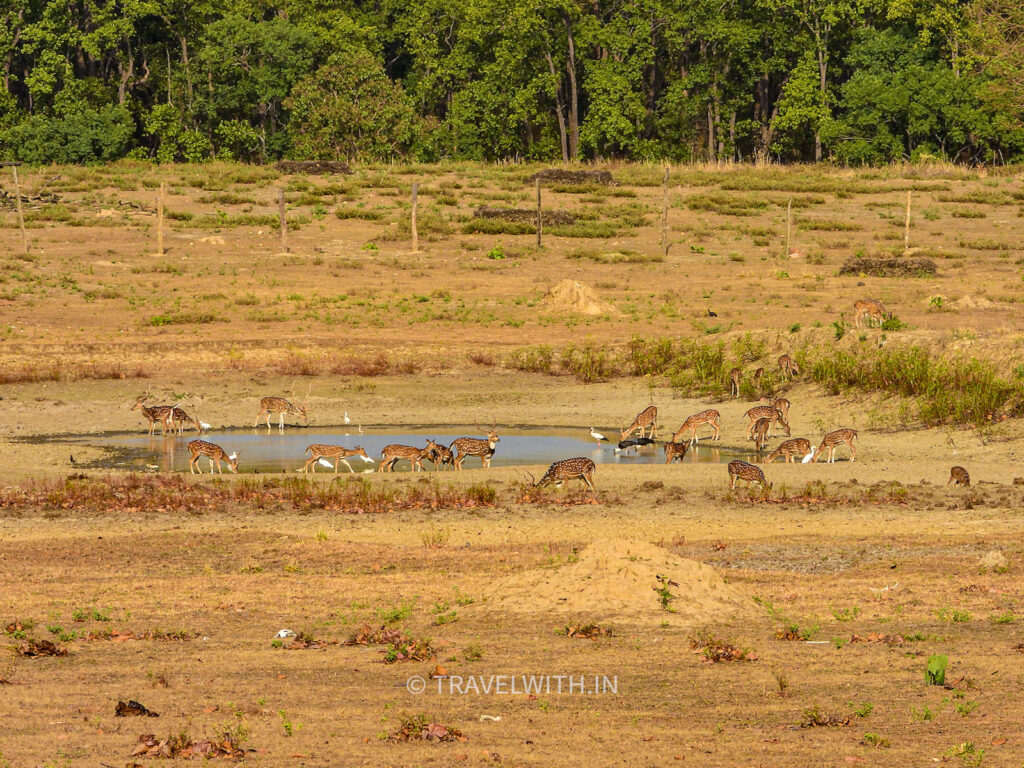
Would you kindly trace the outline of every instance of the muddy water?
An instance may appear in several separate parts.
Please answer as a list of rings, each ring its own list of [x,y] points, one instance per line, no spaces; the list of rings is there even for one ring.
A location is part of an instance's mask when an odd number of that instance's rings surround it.
[[[348,459],[355,473],[375,470],[384,446],[394,443],[423,447],[427,437],[445,445],[462,436],[480,436],[474,427],[435,426],[370,429],[365,427],[362,436],[350,428],[290,427],[283,430],[272,428],[213,430],[202,438],[222,446],[227,453],[238,452],[241,472],[290,472],[302,467],[306,458],[305,448],[312,443],[363,447],[374,463],[366,463],[360,458]],[[664,462],[663,443],[617,453],[607,441],[599,448],[587,429],[529,428],[507,429],[499,427],[499,439],[491,466],[541,465],[569,457],[586,456],[599,463],[640,464]],[[149,437],[144,433],[117,434],[77,439],[71,441],[113,448],[115,457],[102,464],[112,468],[170,471],[188,471],[188,442],[198,437],[194,431],[183,436]],[[754,461],[753,452],[724,449],[707,440],[690,449],[683,463],[723,463],[738,458]],[[479,457],[466,457],[463,467],[472,468],[481,466]],[[400,461],[397,470],[409,470],[408,462]],[[318,473],[333,471],[318,465]],[[207,468],[206,458],[200,458],[200,466]],[[342,463],[339,472],[348,472]]]

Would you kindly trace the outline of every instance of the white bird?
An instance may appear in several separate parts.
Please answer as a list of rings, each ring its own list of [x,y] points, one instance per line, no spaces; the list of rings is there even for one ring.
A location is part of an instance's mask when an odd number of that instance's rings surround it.
[[[233,452],[228,458],[230,459],[228,460],[233,460],[237,459],[237,452]]]
[[[289,629],[282,629],[273,637],[278,638],[282,638],[295,637],[296,633]]]
[[[365,473],[372,473],[375,471],[371,469],[366,469],[362,472]]]
[[[374,459],[367,457],[360,454],[358,458],[362,459],[365,463],[374,463]]]
[[[201,429],[205,431],[209,431],[211,429],[211,425],[209,423],[202,421],[200,421],[200,425]]]
[[[593,427],[591,427],[590,434],[592,438],[596,440],[599,447],[601,442],[607,439],[604,436],[596,432]]]
[[[811,462],[814,456],[816,451],[816,447],[812,445],[809,453],[802,458],[801,463],[804,464]]]
[[[347,410],[344,414],[343,420],[346,425],[350,424],[350,418],[347,413]]]
[[[362,429],[361,424],[358,425],[358,433],[359,435],[363,435],[364,433]]]
[[[322,457],[318,459],[318,463],[328,468],[333,469],[334,467],[328,460]]]

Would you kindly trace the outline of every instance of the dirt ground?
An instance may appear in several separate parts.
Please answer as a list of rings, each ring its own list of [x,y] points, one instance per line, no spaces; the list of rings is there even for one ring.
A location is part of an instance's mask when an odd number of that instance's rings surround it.
[[[772,494],[729,490],[724,464],[598,466],[593,497],[576,490],[531,495],[516,468],[366,477],[367,489],[405,494],[442,489],[461,502],[361,513],[307,504],[247,502],[261,477],[187,478],[200,492],[236,494],[206,507],[134,504],[166,478],[98,470],[107,452],[65,438],[146,429],[132,402],[147,391],[157,402],[183,402],[214,428],[251,424],[264,394],[293,394],[308,407],[310,427],[340,424],[345,411],[367,430],[426,423],[576,426],[610,433],[654,401],[663,437],[703,407],[721,410],[724,446],[745,447],[745,398],[679,398],[664,381],[624,377],[594,384],[515,369],[512,351],[530,344],[621,344],[634,335],[736,339],[751,331],[767,343],[762,366],[802,345],[826,343],[857,297],[881,298],[910,328],[897,334],[865,331],[881,344],[905,340],[994,361],[1010,375],[1020,358],[1021,180],[947,168],[840,171],[674,168],[669,193],[669,255],[660,251],[660,167],[614,166],[618,188],[545,189],[545,206],[571,212],[606,237],[571,237],[581,230],[549,230],[539,251],[533,234],[470,233],[475,206],[533,206],[532,168],[475,166],[367,168],[347,177],[305,178],[231,165],[167,168],[118,164],[98,169],[54,168],[22,174],[26,193],[61,195],[27,208],[30,252],[23,255],[13,212],[0,231],[0,374],[0,768],[189,763],[133,754],[141,734],[181,741],[230,738],[250,765],[626,765],[631,766],[1024,765],[1023,486],[1021,424],[1015,418],[987,428],[902,426],[901,399],[880,394],[830,397],[804,375],[789,388],[792,434],[815,441],[836,425],[859,429],[857,461],[765,466]],[[838,276],[847,257],[902,251],[907,188],[912,190],[911,246],[939,267],[934,277]],[[523,675],[584,675],[584,692],[476,693],[464,681]],[[547,290],[566,276],[585,283],[616,311],[594,316],[562,312],[543,301]],[[390,664],[398,644],[345,644],[365,626],[407,633],[418,653]],[[444,742],[391,739],[414,716],[462,733]],[[109,482],[110,508],[64,502],[64,489]],[[160,181],[168,183],[166,253],[155,256],[154,198]],[[406,227],[409,185],[420,183],[420,253],[412,253]],[[271,216],[282,184],[292,217],[286,254]],[[28,658],[17,651],[30,640],[54,640],[68,655]],[[160,717],[116,718],[116,703],[134,699]],[[931,656],[948,657],[944,686],[924,680]],[[972,488],[945,487],[953,463],[970,468]],[[300,649],[274,636],[284,628],[325,645]],[[611,635],[568,637],[566,627],[598,622]],[[794,199],[793,254],[785,254],[786,205]],[[418,675],[427,689],[414,695],[406,683]]]

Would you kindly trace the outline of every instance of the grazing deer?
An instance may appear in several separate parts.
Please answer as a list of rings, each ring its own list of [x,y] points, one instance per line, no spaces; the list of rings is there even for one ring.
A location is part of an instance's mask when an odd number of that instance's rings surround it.
[[[160,405],[148,407],[143,404],[149,398],[149,394],[138,396],[136,403],[130,409],[131,411],[140,410],[141,414],[149,421],[149,434],[151,437],[155,429],[155,425],[159,422],[163,425],[163,435],[171,428],[170,419],[172,410],[172,406]]]
[[[793,358],[787,354],[783,354],[778,358],[777,363],[782,374],[788,378],[796,378],[800,373],[799,367]]]
[[[487,431],[481,429],[477,423],[476,428],[482,433],[488,435],[486,440],[476,438],[464,437],[454,440],[449,447],[454,456],[454,466],[456,470],[462,470],[462,463],[467,456],[477,456],[481,458],[483,468],[490,467],[491,458],[495,452],[496,444],[499,440],[495,424]]]
[[[738,397],[740,393],[740,385],[742,378],[742,371],[739,367],[735,367],[730,371],[731,391],[732,398]]]
[[[790,400],[780,397],[779,398],[769,399],[768,405],[777,409],[782,415],[785,420],[788,421],[789,410],[791,405]]]
[[[189,464],[191,473],[195,473],[199,457],[205,455],[210,459],[210,473],[213,474],[213,468],[215,461],[218,473],[222,474],[221,460],[226,461],[231,471],[237,473],[238,462],[237,453],[233,453],[229,456],[220,446],[200,439],[189,441],[187,446],[191,454]],[[201,467],[198,472],[202,474]]]
[[[716,440],[720,440],[720,412],[714,409],[709,409],[688,417],[674,435],[671,442],[675,443],[680,442],[680,438],[688,431],[690,432],[690,439],[688,444],[692,445],[700,442],[697,436],[697,429],[702,426],[707,425],[716,431],[712,439]]]
[[[655,438],[657,430],[657,417],[658,411],[657,407],[652,405],[646,408],[640,413],[636,417],[629,427],[621,431],[620,436],[620,441],[626,439],[632,435],[635,431],[639,430],[641,438],[648,437]],[[649,435],[645,434],[645,430],[649,426],[651,431]]]
[[[397,461],[404,459],[410,461],[412,471],[423,471],[422,460],[431,456],[431,442],[428,438],[426,447],[422,448],[398,444],[390,444],[384,447],[381,456],[381,462],[378,468],[378,472],[392,472]]]
[[[951,474],[948,482],[947,483],[947,487],[951,484],[957,486],[970,487],[970,477],[968,472],[963,466],[955,466],[951,468]]]
[[[825,435],[819,448],[817,453],[811,461],[815,464],[827,448],[829,455],[827,463],[834,463],[834,455],[838,446],[844,443],[851,449],[851,463],[855,461],[856,451],[854,441],[858,435],[857,431],[849,428],[840,428]]]
[[[267,428],[271,429],[271,413],[279,413],[279,429],[284,429],[284,418],[286,414],[290,414],[298,416],[307,422],[306,406],[303,404],[295,405],[284,397],[263,397],[260,402],[261,408],[253,427],[257,426],[264,415],[266,416],[267,424]]]
[[[748,410],[744,415],[750,419],[746,434],[748,440],[752,439],[753,431],[758,420],[764,418],[769,420],[769,424],[767,436],[771,438],[771,426],[778,423],[785,432],[786,436],[790,436],[791,432],[788,422],[779,409],[770,405],[756,406]]]
[[[312,444],[306,448],[305,453],[311,454],[311,458],[306,461],[304,467],[299,471],[306,472],[312,467],[313,474],[317,471],[315,467],[321,458],[335,458],[334,471],[337,475],[339,463],[344,463],[350,472],[354,472],[347,459],[356,456],[362,456],[367,463],[371,461],[365,451],[360,445],[350,449],[338,445]]]
[[[764,373],[764,367],[758,367],[753,374],[753,378],[755,382],[759,382],[762,377]]]
[[[688,451],[689,445],[688,443],[669,442],[664,444],[664,451],[666,458],[666,464],[669,464],[676,460],[682,461]]]
[[[892,313],[881,302],[874,300],[857,300],[854,305],[855,311],[854,322],[856,327],[860,327],[861,318],[865,319],[865,324],[870,327],[872,320],[876,321],[879,325],[885,320],[892,317]]]
[[[786,463],[794,463],[793,458],[794,455],[803,457],[812,452],[812,447],[809,441],[803,438],[795,438],[785,441],[765,458],[764,463],[771,463],[776,457],[783,456]]]
[[[596,467],[594,460],[583,457],[577,457],[553,462],[539,481],[532,482],[533,487],[543,487],[554,482],[557,487],[573,479],[580,479],[590,491],[594,491],[593,477]],[[534,478],[530,473],[531,482]]]
[[[762,450],[767,441],[767,434],[770,430],[772,420],[765,417],[757,419],[753,426],[753,439],[755,443],[755,447],[758,452]]]
[[[756,466],[744,461],[738,460],[733,460],[728,465],[728,471],[731,481],[731,489],[735,489],[737,480],[743,480],[747,482],[748,489],[751,484],[756,482],[763,488],[771,489],[773,485],[767,482],[762,470]]]

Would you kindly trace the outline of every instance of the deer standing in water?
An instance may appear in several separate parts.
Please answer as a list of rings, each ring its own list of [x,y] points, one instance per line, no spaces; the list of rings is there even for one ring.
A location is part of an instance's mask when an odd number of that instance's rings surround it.
[[[199,439],[189,441],[187,446],[191,454],[189,464],[191,473],[195,473],[199,457],[205,455],[210,459],[210,471],[212,475],[215,461],[218,473],[222,474],[221,461],[225,461],[232,472],[237,473],[238,462],[237,453],[227,454],[221,446]],[[198,472],[202,474],[201,467]]]
[[[656,438],[658,408],[652,405],[646,408],[640,413],[636,417],[630,426],[620,432],[620,441],[625,440],[635,432],[639,430],[641,439],[648,437],[652,439]],[[650,435],[645,434],[646,427],[650,427]]]

